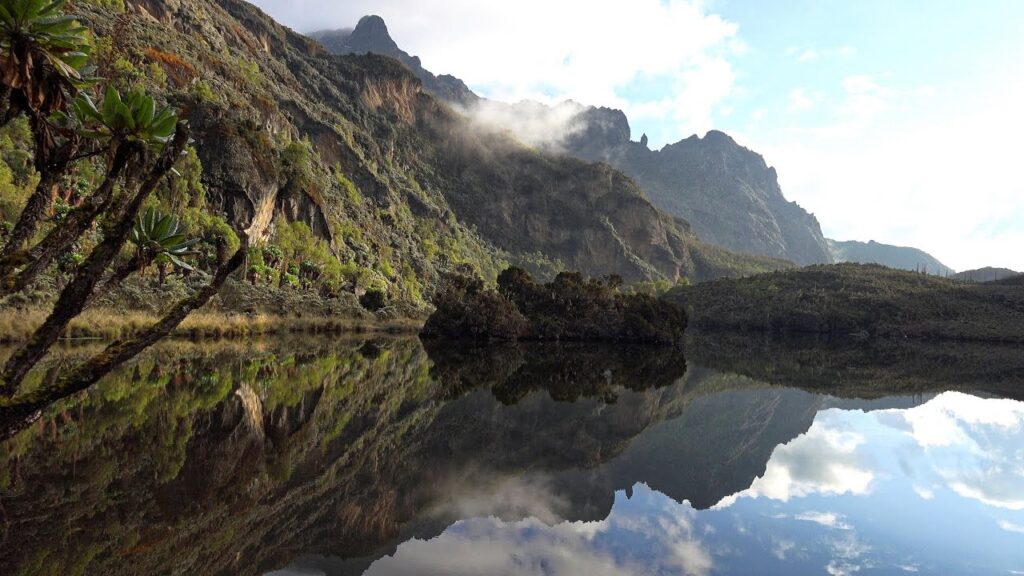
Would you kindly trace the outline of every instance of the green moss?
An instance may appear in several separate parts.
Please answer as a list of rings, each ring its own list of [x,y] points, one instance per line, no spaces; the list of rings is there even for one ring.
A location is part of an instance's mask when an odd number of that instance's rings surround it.
[[[349,202],[357,206],[361,206],[365,200],[353,182],[341,172],[340,168],[336,168],[335,173],[335,178]]]

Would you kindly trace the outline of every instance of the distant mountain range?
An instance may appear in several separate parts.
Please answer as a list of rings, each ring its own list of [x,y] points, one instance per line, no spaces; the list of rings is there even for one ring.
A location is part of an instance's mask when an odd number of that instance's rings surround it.
[[[448,75],[437,76],[424,68],[419,58],[403,51],[391,37],[385,23],[379,16],[365,16],[353,30],[320,31],[310,35],[335,54],[372,53],[394,57],[407,65],[422,82],[427,91],[472,115],[482,110],[530,145],[568,153],[584,159],[605,162],[634,179],[655,206],[689,222],[701,240],[731,250],[786,259],[802,265],[832,262],[832,257],[816,217],[784,198],[774,169],[767,166],[762,156],[741,146],[723,132],[711,131],[703,138],[694,136],[656,151],[648,149],[646,136],[633,143],[628,120],[622,111],[566,103],[555,108],[529,102],[509,105],[487,101],[472,92],[463,81]],[[524,135],[523,130],[549,129],[548,138],[537,138],[535,131]]]
[[[891,268],[915,271],[923,271],[932,275],[945,276],[951,276],[956,272],[925,251],[914,248],[889,245],[871,241],[867,242],[851,241],[839,241],[828,239],[828,247],[835,262],[840,263],[880,264]]]

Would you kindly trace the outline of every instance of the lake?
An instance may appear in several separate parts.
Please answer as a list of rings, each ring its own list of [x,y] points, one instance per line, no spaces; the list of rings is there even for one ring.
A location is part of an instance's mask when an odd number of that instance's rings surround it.
[[[87,392],[50,409],[41,421],[0,446],[0,575],[268,574],[273,576],[447,574],[652,574],[715,575],[1024,574],[1024,356],[1018,348],[974,345],[881,345],[708,337],[693,338],[684,349],[544,344],[478,347],[413,339],[303,339],[216,343],[169,342],[156,347]],[[49,359],[34,382],[91,350],[66,347]]]

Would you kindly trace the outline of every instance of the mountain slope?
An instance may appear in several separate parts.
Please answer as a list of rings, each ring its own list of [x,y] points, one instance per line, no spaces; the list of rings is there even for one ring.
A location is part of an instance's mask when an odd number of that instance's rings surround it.
[[[872,240],[868,242],[848,241],[844,242],[828,239],[828,246],[835,262],[842,263],[878,264],[893,268],[912,271],[923,270],[930,274],[942,276],[952,275],[955,271],[924,251],[914,248],[896,246],[878,243]]]
[[[449,76],[436,77],[422,67],[421,60],[402,51],[391,37],[382,19],[368,15],[351,31],[316,32],[312,35],[338,55],[369,52],[393,56],[408,65],[434,95],[467,109],[471,115],[487,116],[488,121],[502,124],[524,142],[556,152],[565,152],[592,161],[605,161],[635,180],[654,205],[691,223],[700,240],[735,251],[791,260],[799,264],[831,263],[831,256],[817,220],[797,205],[784,200],[774,169],[768,168],[760,156],[742,147],[721,132],[711,132],[703,139],[692,137],[658,151],[650,151],[645,144],[631,142],[628,120],[623,112],[604,108],[587,108],[571,102],[552,108],[533,102],[510,104],[487,101],[472,93],[462,81]],[[550,133],[552,124],[558,126],[555,133]],[[538,134],[539,128],[549,133]]]

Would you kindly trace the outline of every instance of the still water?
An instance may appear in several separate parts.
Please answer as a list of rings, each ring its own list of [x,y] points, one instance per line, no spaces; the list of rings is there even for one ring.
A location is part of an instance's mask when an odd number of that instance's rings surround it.
[[[0,574],[270,574],[274,576],[436,574],[655,574],[710,575],[1024,574],[1024,402],[1024,360],[1019,350],[983,347],[881,349],[729,340],[694,342],[685,350],[557,345],[472,348],[414,340],[300,341],[207,345],[171,343],[152,351],[87,393],[52,409],[40,423],[0,446]],[[71,362],[78,351],[66,350],[52,364]]]

